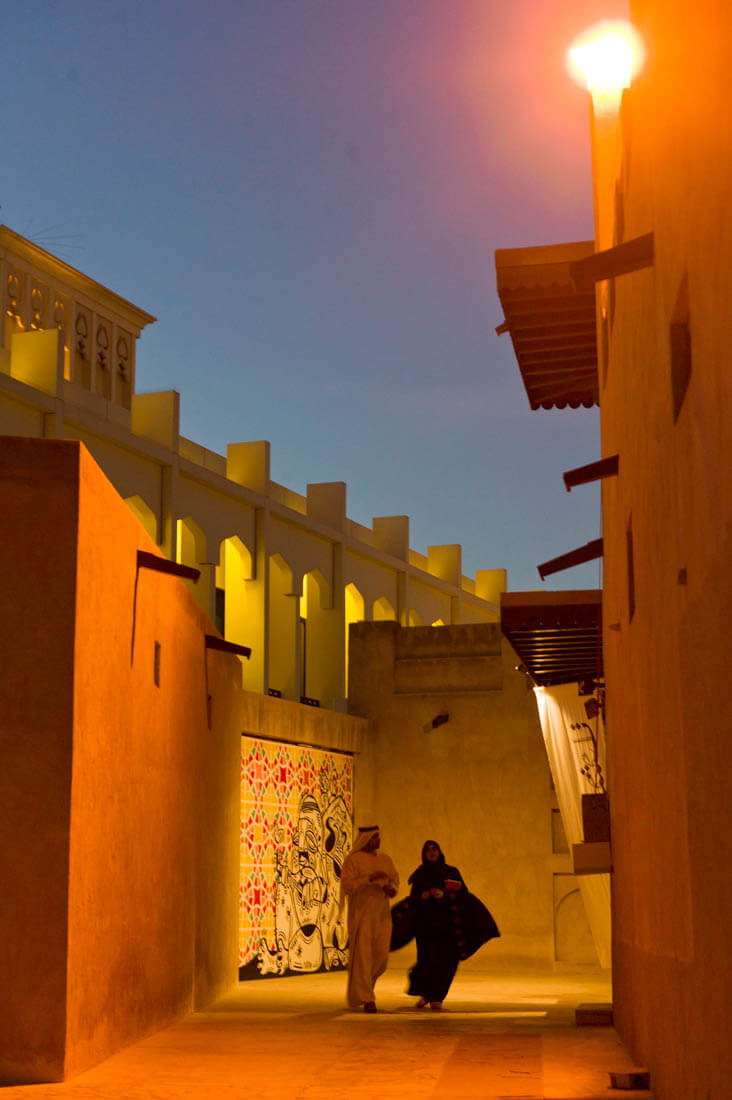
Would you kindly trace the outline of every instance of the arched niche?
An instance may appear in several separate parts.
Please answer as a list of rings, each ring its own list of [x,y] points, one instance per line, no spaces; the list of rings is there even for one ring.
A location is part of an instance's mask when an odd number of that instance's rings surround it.
[[[383,621],[397,621],[396,611],[392,604],[386,597],[380,597],[374,601],[372,615],[372,620],[376,622]]]
[[[154,511],[140,495],[135,495],[125,498],[125,502],[148,534],[157,544],[158,541],[158,520]]]
[[[420,626],[424,625],[422,617],[415,609],[410,609],[408,615],[408,625],[411,627]]]
[[[177,524],[176,559],[178,563],[197,567],[199,563],[207,562],[207,539],[203,530],[191,516],[179,518]]]
[[[282,587],[287,589],[289,595],[293,594],[294,571],[283,556],[279,553],[270,554],[270,573],[278,576]]]
[[[262,651],[264,632],[263,586],[254,582],[254,557],[249,548],[239,535],[233,534],[219,541],[218,560],[215,566],[214,619],[216,626],[228,641],[247,646],[252,649],[251,659],[240,658],[242,669],[242,685],[246,690],[261,691],[264,664]]]
[[[319,610],[328,608],[332,606],[330,586],[320,569],[314,568],[303,576],[302,594],[300,601],[300,617],[307,619]]]
[[[212,574],[214,566],[207,564],[207,541],[205,533],[191,516],[178,519],[176,527],[176,562],[199,569],[200,575],[197,583],[186,579],[184,583],[204,612],[214,619]]]
[[[299,620],[299,594],[294,591],[294,571],[281,554],[275,553],[269,557],[269,682],[267,686],[280,692],[284,698],[295,699],[298,695],[298,676],[297,660]]]
[[[350,624],[365,620],[365,603],[363,595],[352,581],[345,588],[345,669],[346,691],[348,683],[349,638]]]
[[[330,586],[321,571],[315,568],[303,576],[303,590],[300,599],[300,694],[318,700],[322,706],[331,706],[334,696],[342,694],[339,677],[342,658],[342,646],[339,629],[340,619],[337,612],[333,610]]]
[[[577,965],[598,964],[598,958],[580,889],[573,883],[571,875],[555,875],[555,901],[554,916],[555,938],[555,961]]]
[[[254,573],[254,558],[249,548],[238,535],[234,534],[222,540],[219,545],[218,561],[216,567],[216,587],[225,590],[230,586],[239,586],[243,581],[252,580]]]

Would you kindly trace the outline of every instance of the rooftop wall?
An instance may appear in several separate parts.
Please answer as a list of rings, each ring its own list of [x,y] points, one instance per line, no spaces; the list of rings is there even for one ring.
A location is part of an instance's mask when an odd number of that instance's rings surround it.
[[[290,700],[315,699],[321,706],[341,711],[346,707],[347,626],[351,621],[392,619],[405,625],[498,621],[498,598],[506,583],[505,569],[480,570],[475,580],[462,574],[460,545],[430,546],[424,556],[409,549],[409,519],[407,515],[374,517],[370,527],[348,518],[345,483],[309,483],[303,495],[270,478],[270,444],[265,440],[230,443],[222,455],[180,435],[180,395],[176,392],[136,393],[132,371],[111,362],[116,338],[110,317],[137,333],[153,318],[6,228],[0,226],[0,299],[6,304],[0,343],[0,433],[82,440],[164,555],[202,570],[201,583],[190,593],[229,640],[252,647],[255,657],[242,668],[242,687],[253,692],[277,691]],[[56,285],[68,287],[67,305],[55,311]],[[124,374],[127,379],[124,402],[115,388]],[[37,315],[29,312],[32,295],[36,303],[46,303]],[[74,332],[76,314],[86,338]]]

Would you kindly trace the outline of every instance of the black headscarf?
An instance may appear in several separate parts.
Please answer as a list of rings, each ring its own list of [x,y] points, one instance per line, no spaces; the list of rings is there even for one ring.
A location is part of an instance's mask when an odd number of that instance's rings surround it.
[[[435,888],[442,888],[446,878],[451,877],[449,873],[457,870],[446,865],[445,857],[438,843],[433,840],[426,840],[422,848],[422,863],[409,875],[408,883],[416,886],[419,891]],[[426,850],[429,845],[433,845],[438,849],[439,855],[437,860],[431,861],[426,858]]]

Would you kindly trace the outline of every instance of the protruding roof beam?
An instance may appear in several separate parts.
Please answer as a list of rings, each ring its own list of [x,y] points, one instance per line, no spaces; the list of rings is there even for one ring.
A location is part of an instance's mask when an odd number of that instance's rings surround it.
[[[536,566],[542,581],[549,575],[603,556],[603,540],[600,538],[587,543],[583,546]]]
[[[200,571],[194,567],[184,565],[147,551],[137,550],[137,569],[144,568],[190,580],[196,584],[200,576]]]
[[[616,454],[568,471],[563,474],[563,479],[568,493],[574,487],[618,474],[619,464],[619,456]]]
[[[654,262],[654,234],[651,232],[570,263],[569,268],[570,276],[578,292],[598,282],[647,267],[652,266]]]
[[[251,648],[240,644],[227,641],[215,635],[205,634],[205,649],[212,649],[229,653],[244,657],[249,660],[251,654]]]

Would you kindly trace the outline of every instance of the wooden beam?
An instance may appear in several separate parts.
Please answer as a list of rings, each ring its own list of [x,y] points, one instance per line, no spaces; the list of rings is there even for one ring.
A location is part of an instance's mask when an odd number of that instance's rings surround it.
[[[654,234],[651,232],[569,264],[570,275],[578,291],[583,290],[599,282],[651,266],[654,262]]]
[[[599,538],[587,543],[583,546],[536,566],[542,581],[549,575],[603,556],[603,539]]]
[[[200,570],[195,568],[171,561],[164,557],[138,549],[137,554],[137,569],[144,568],[190,580],[196,583],[200,576]]]
[[[227,641],[215,635],[205,634],[205,648],[217,650],[242,656],[248,659],[251,655],[251,648],[235,643]]]
[[[619,455],[616,454],[568,471],[563,474],[563,479],[568,493],[575,486],[588,483],[618,474],[619,466]]]

